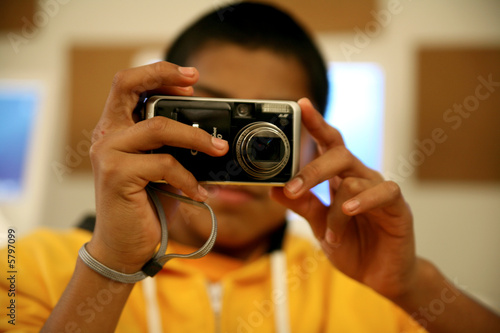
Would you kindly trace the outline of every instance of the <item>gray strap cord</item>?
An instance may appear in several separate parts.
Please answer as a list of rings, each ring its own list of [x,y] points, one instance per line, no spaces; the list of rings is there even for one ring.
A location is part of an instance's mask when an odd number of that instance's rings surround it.
[[[186,197],[169,192],[149,184],[146,188],[147,192],[155,207],[160,221],[161,229],[161,240],[159,249],[151,259],[144,265],[140,271],[130,274],[122,273],[105,266],[94,258],[87,252],[85,243],[79,250],[79,256],[85,264],[98,273],[113,280],[124,283],[135,283],[148,277],[156,275],[163,267],[168,260],[175,258],[182,258],[195,259],[200,258],[209,253],[215,243],[217,231],[217,221],[214,213],[211,207],[207,204],[203,202],[199,202]],[[189,254],[181,254],[173,253],[165,254],[168,243],[168,237],[167,222],[163,207],[156,193],[156,192],[189,204],[208,209],[210,213],[212,222],[212,230],[210,236],[203,246],[196,251]]]

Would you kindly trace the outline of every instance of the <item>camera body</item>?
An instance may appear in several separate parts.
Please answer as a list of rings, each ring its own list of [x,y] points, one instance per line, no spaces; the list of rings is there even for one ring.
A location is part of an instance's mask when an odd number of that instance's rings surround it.
[[[300,107],[296,102],[288,101],[214,98],[167,96],[156,96],[148,97],[143,110],[145,120],[157,116],[163,116],[206,131],[213,136],[226,140],[229,144],[229,152],[223,157],[214,157],[189,149],[167,146],[154,150],[153,153],[171,154],[175,158],[201,182],[217,184],[262,185],[282,186],[297,173],[299,166],[301,115]]]

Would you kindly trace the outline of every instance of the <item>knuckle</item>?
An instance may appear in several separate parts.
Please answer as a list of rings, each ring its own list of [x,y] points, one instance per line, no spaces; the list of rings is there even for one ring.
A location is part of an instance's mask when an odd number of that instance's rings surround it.
[[[170,122],[168,118],[160,116],[157,116],[150,119],[146,120],[146,124],[147,130],[155,135],[163,134],[168,131],[170,124]]]
[[[160,61],[153,64],[152,63],[152,68],[153,72],[160,76],[164,76],[170,74],[172,70],[172,64],[165,61]]]
[[[125,83],[127,80],[127,70],[119,70],[114,76],[112,82],[112,87],[116,89],[121,89],[124,85],[125,87]]]
[[[89,151],[90,160],[92,165],[95,172],[102,176],[107,177],[116,173],[117,170],[122,163],[114,157],[114,154],[109,154],[102,139],[92,144]]]
[[[99,160],[98,166],[97,170],[98,170],[99,175],[105,179],[109,179],[113,176],[117,175],[117,171],[118,171],[121,164],[120,162],[113,159],[108,158],[104,158]]]
[[[385,181],[383,184],[385,191],[389,194],[391,198],[396,198],[401,196],[401,189],[399,185],[395,182],[390,180],[389,181]]]
[[[372,175],[372,177],[376,180],[383,181],[384,179],[383,175],[380,172],[373,169],[370,169],[370,171]]]
[[[167,83],[171,84],[175,80],[175,76],[180,73],[176,70],[177,65],[164,61],[160,61],[152,64],[148,71],[149,80],[156,85],[156,88],[160,87],[162,83]]]
[[[116,175],[117,171],[124,165],[123,161],[120,157],[111,147],[109,141],[106,137],[101,137],[93,142],[90,147],[89,152],[89,157],[94,173],[99,175],[102,177],[108,178],[111,176]]]
[[[345,191],[351,194],[357,194],[361,192],[364,188],[364,187],[360,179],[353,177],[348,177],[343,180],[342,185]]]
[[[169,75],[170,71],[167,66],[165,61],[160,61],[145,67],[145,74],[143,80],[143,85],[146,90],[151,90],[156,89],[160,87],[162,83],[162,78]]]
[[[179,164],[179,163],[173,156],[169,154],[164,154],[166,155],[162,155],[162,164],[164,168],[164,174],[167,175],[168,175],[174,166]]]
[[[91,145],[89,151],[89,157],[92,163],[93,164],[98,162],[99,160],[99,158],[103,149],[102,146],[102,140],[95,140]]]
[[[337,148],[336,146],[337,152],[337,158],[339,158],[342,162],[343,160],[345,164],[350,165],[353,163],[354,159],[354,158],[351,152],[344,146],[338,146]]]
[[[342,135],[340,131],[336,128],[332,126],[330,126],[325,120],[325,126],[327,126],[329,133],[329,134],[334,142],[343,143],[344,143],[344,140]]]

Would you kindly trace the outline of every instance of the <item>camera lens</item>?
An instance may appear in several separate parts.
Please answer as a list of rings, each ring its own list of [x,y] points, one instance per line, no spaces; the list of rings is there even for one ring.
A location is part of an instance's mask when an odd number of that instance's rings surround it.
[[[249,157],[252,161],[259,162],[279,162],[282,157],[284,152],[284,148],[283,141],[279,138],[275,137],[263,136],[262,137],[256,136],[250,140],[249,147],[250,145],[251,149],[249,153]]]
[[[290,156],[290,144],[286,136],[283,131],[273,124],[265,122],[256,122],[244,127],[239,133],[235,145],[236,158],[240,165],[247,174],[256,179],[263,180],[271,178],[280,173],[286,165]]]

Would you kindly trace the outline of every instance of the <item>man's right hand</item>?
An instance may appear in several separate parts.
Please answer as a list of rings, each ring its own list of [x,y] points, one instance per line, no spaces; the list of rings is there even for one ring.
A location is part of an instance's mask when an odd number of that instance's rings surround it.
[[[164,62],[159,62],[150,65],[121,71],[116,74],[101,118],[94,131],[90,154],[95,180],[97,220],[95,230],[87,249],[92,256],[105,265],[121,272],[130,273],[138,271],[152,256],[160,240],[160,226],[155,210],[149,202],[145,188],[150,181],[163,180],[193,199],[202,201],[207,198],[207,191],[200,186],[192,174],[169,154],[149,154],[148,151],[167,145],[197,150],[213,156],[222,156],[228,151],[228,142],[213,137],[203,130],[186,125],[164,117],[156,117],[138,122],[134,121],[133,113],[140,97],[145,94],[192,95],[193,91],[192,85],[198,80],[198,71],[194,68],[187,68]],[[166,213],[175,209],[175,203],[164,201]]]

